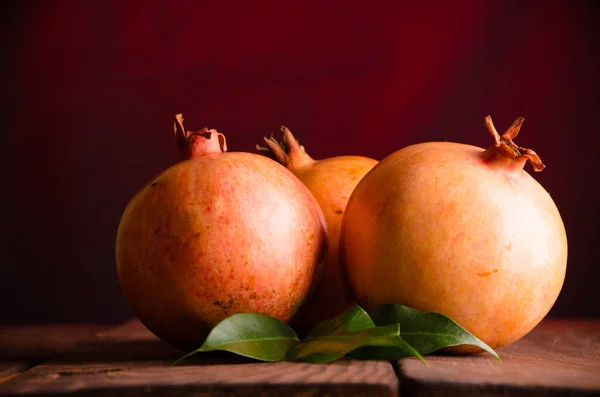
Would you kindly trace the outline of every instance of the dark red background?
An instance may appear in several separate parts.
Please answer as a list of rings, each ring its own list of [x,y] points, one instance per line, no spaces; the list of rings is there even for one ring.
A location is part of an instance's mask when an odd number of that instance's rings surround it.
[[[154,175],[178,160],[172,134],[173,114],[183,112],[188,128],[213,127],[225,133],[232,151],[253,151],[255,143],[284,124],[293,130],[315,158],[344,154],[360,154],[380,159],[407,144],[433,140],[450,140],[484,146],[491,144],[482,119],[490,113],[501,131],[519,115],[527,118],[517,143],[537,151],[549,168],[535,176],[555,198],[567,228],[570,252],[566,283],[551,314],[566,316],[600,316],[599,294],[600,266],[597,168],[600,137],[596,120],[600,106],[598,11],[593,1],[327,2],[292,1],[254,2],[182,2],[30,1],[2,3],[2,85],[1,106],[2,260],[0,278],[0,321],[7,323],[57,321],[121,321],[132,314],[118,287],[114,259],[115,232],[123,209],[136,190]]]

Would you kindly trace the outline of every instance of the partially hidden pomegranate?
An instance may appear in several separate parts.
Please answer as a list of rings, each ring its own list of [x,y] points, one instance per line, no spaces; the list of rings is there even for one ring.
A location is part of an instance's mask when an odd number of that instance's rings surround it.
[[[203,129],[195,133],[184,129],[182,115],[176,115],[175,135],[183,161],[169,168],[153,179],[132,198],[122,216],[117,233],[116,256],[118,275],[122,289],[139,319],[157,336],[175,346],[188,350],[199,347],[212,326],[231,314],[243,312],[260,313],[288,321],[307,297],[320,274],[325,254],[326,224],[320,207],[306,187],[285,167],[261,155],[241,152],[226,153],[225,137],[215,130]]]
[[[527,333],[548,313],[558,296],[564,280],[567,260],[567,242],[565,230],[557,207],[545,189],[522,168],[528,161],[537,172],[545,167],[534,151],[513,144],[524,118],[518,118],[502,136],[498,135],[488,115],[485,125],[494,138],[494,144],[486,150],[469,145],[446,142],[434,142],[412,145],[395,152],[383,160],[358,184],[349,201],[341,231],[341,255],[350,282],[360,304],[370,307],[385,303],[403,304],[420,310],[438,312],[449,316],[493,348],[510,344]],[[463,352],[471,349],[461,347],[454,350]]]
[[[282,164],[294,173],[310,190],[323,210],[327,222],[328,232],[327,236],[328,246],[324,275],[315,295],[302,306],[291,322],[300,330],[305,329],[318,322],[335,316],[356,303],[353,299],[346,282],[341,271],[338,252],[339,233],[344,212],[349,198],[355,187],[365,174],[377,164],[376,160],[360,156],[339,156],[318,160],[314,160],[299,143],[289,129],[284,126],[280,129],[283,134],[283,142],[279,142],[272,136],[264,139],[267,148],[258,147],[259,150],[267,150]]]

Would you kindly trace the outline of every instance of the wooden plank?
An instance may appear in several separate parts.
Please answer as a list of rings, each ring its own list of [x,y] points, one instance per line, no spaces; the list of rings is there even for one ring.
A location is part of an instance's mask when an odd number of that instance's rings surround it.
[[[501,364],[490,356],[485,354],[469,357],[443,356],[431,356],[427,358],[428,367],[413,359],[406,359],[398,362],[397,370],[400,380],[402,396],[462,396],[469,395],[502,396],[513,395],[518,396],[575,395],[600,395],[600,321],[572,321],[547,319],[529,334],[515,344],[498,350],[502,360]]]
[[[284,362],[272,363],[219,364],[207,362],[197,362],[178,367],[169,367],[170,361],[97,363],[51,363],[38,366],[16,379],[0,386],[0,395],[25,395],[43,393],[58,395],[72,393],[84,395],[132,395],[145,394],[178,395],[189,393],[212,395],[259,395],[266,396],[295,395],[309,396],[318,395],[336,395],[353,396],[372,395],[397,396],[397,380],[390,364],[386,362],[362,362],[345,360],[329,365],[316,365]]]
[[[10,381],[28,369],[53,356],[73,351],[79,343],[101,330],[106,329],[107,325],[94,324],[82,325],[62,324],[64,325],[24,325],[0,326],[0,384]]]
[[[57,354],[73,351],[74,348],[85,339],[89,338],[96,333],[109,327],[108,325],[96,324],[79,325],[67,324],[58,324],[54,325],[4,325],[0,326],[0,358],[3,360],[12,360],[41,361]]]
[[[26,361],[7,361],[9,362],[0,361],[0,384],[9,381],[28,369],[31,368],[32,364]]]
[[[272,363],[262,363],[225,353],[215,353],[199,355],[175,367],[170,366],[183,353],[159,340],[151,334],[136,320],[107,332],[103,332],[79,347],[77,351],[39,365],[17,378],[0,385],[0,395],[7,396],[35,394],[41,393],[56,395],[72,394],[97,396],[114,395],[145,395],[154,394],[167,396],[193,393],[199,395],[237,396],[246,395],[271,396],[290,395],[307,396],[330,395],[364,396],[369,395],[396,396],[398,391],[398,381],[391,364],[387,362],[342,360],[328,365],[322,365],[286,362]]]

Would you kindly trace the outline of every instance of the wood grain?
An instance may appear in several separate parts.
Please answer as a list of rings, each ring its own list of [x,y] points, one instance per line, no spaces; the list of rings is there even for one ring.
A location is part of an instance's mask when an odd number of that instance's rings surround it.
[[[99,331],[107,328],[109,326],[100,324],[78,325],[67,324],[65,325],[34,325],[0,326],[0,385],[13,379],[30,368],[54,356],[74,351],[81,342],[89,338]]]
[[[278,363],[250,363],[236,364],[192,363],[188,365],[175,367],[168,366],[172,361],[94,363],[49,363],[38,366],[15,379],[0,386],[0,394],[5,395],[24,395],[40,393],[60,394],[71,393],[82,393],[86,395],[143,394],[164,394],[169,395],[187,392],[221,395],[324,395],[328,394],[353,396],[366,395],[376,395],[393,396],[397,394],[397,380],[389,362],[361,362],[345,360],[331,365],[316,365],[284,362]]]
[[[512,345],[498,351],[502,359],[502,364],[485,354],[470,357],[432,356],[427,357],[429,368],[414,359],[406,359],[397,363],[397,371],[400,377],[402,396],[452,396],[475,395],[496,396],[595,395],[600,395],[600,321],[552,320],[548,319],[521,340]]]
[[[333,395],[362,396],[372,395],[395,396],[398,391],[398,381],[390,363],[381,361],[363,361],[341,360],[333,364],[325,365],[286,362],[272,363],[262,363],[225,353],[209,353],[189,360],[175,367],[170,364],[184,353],[159,340],[151,334],[138,321],[131,321],[124,325],[98,335],[82,345],[75,351],[39,365],[16,378],[0,385],[0,395],[25,395],[41,393],[55,395],[73,394],[98,396],[111,395],[144,395],[155,394],[168,396],[192,393],[199,395],[237,396],[246,395],[271,396],[289,395],[306,396]]]

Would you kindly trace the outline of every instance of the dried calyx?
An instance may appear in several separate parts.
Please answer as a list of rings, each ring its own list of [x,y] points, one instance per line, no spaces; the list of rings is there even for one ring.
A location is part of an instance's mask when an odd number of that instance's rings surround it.
[[[198,131],[186,131],[183,124],[183,118],[182,114],[176,114],[174,124],[174,133],[179,152],[183,160],[190,159],[209,154],[227,152],[227,146],[225,136],[214,129],[203,128]]]
[[[524,121],[523,117],[517,118],[509,128],[501,135],[497,131],[494,126],[490,115],[485,117],[485,124],[489,133],[494,137],[494,146],[487,149],[485,153],[487,158],[492,158],[499,154],[504,157],[517,160],[522,166],[528,161],[536,172],[542,171],[545,167],[540,158],[533,150],[516,145],[512,140],[517,136]]]
[[[283,134],[282,142],[277,141],[272,134],[268,137],[263,138],[267,147],[257,145],[256,148],[259,151],[272,156],[280,163],[290,169],[296,169],[310,164],[315,161],[305,150],[305,149],[298,141],[287,127],[282,126],[281,131]]]

